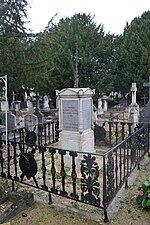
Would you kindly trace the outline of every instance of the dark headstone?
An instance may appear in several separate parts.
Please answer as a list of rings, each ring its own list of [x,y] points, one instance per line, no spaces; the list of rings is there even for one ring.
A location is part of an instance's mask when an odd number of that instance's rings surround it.
[[[150,101],[148,101],[148,102],[144,108],[140,113],[139,122],[148,122],[150,125]]]
[[[45,120],[43,113],[40,112],[40,110],[36,109],[34,113],[34,115],[36,115],[38,119],[38,122],[39,124],[44,122]]]
[[[105,139],[106,135],[106,130],[102,127],[96,124],[94,128],[94,132],[95,140],[99,140],[100,141]]]

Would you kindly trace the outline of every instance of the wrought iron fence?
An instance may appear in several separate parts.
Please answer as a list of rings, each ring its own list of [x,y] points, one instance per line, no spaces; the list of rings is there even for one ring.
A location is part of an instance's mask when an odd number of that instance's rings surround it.
[[[114,147],[105,153],[103,157],[103,169],[105,170],[103,173],[104,176],[103,181],[105,185],[104,186],[104,204],[109,205],[112,200],[123,185],[124,183],[126,188],[128,185],[128,178],[133,170],[136,166],[140,169],[140,163],[141,159],[145,156],[146,152],[149,156],[149,128],[148,124],[144,124],[146,125],[140,125],[135,128],[135,132],[133,133],[119,144]]]
[[[143,123],[133,123],[126,121],[110,120],[107,120],[103,121],[96,121],[95,125],[95,129],[94,131],[95,135],[95,139],[102,141],[103,141],[111,147],[116,145],[129,136],[134,132],[135,127],[140,126],[145,124]]]
[[[132,171],[137,165],[140,169],[140,161],[146,153],[149,153],[149,129],[147,124],[135,128],[135,132],[128,137],[119,144],[103,154],[98,154],[90,153],[90,149],[87,149],[87,152],[77,152],[56,148],[44,144],[38,145],[38,141],[35,143],[25,143],[25,137],[17,140],[14,132],[14,139],[8,139],[7,153],[5,149],[5,139],[0,139],[0,176],[12,180],[12,186],[15,190],[15,182],[19,183],[47,192],[49,195],[49,203],[52,204],[52,194],[58,195],[66,198],[84,203],[100,208],[104,210],[104,221],[108,222],[107,208],[117,193],[125,182],[126,188],[128,183],[128,178]]]
[[[11,130],[8,130],[8,140],[13,140],[18,142],[22,142],[28,144],[35,144],[35,143],[39,145],[47,145],[56,142],[58,142],[59,136],[59,125],[58,120],[53,120],[44,123],[32,126],[28,126],[28,130],[26,127],[19,127],[15,129]],[[4,140],[6,139],[6,135],[4,130],[3,132],[0,132],[0,136],[2,140]]]

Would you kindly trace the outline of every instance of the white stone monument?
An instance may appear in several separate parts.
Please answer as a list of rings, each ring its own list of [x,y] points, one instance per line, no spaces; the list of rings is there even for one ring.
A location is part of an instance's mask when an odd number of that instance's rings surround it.
[[[48,96],[44,96],[43,99],[44,100],[43,107],[44,110],[50,110],[49,104],[49,100]]]
[[[108,101],[108,96],[104,95],[102,98],[103,100],[103,111],[106,112],[107,112],[108,108],[108,103],[107,99]]]
[[[61,130],[60,135],[60,140],[59,144],[61,149],[84,152],[91,152],[91,153],[95,152],[94,147],[94,131],[93,133],[94,126],[92,117],[93,113],[93,102],[92,97],[95,93],[95,88],[93,91],[89,88],[67,88],[60,91],[56,90],[57,99],[59,110],[59,129]]]
[[[129,106],[129,112],[128,110],[129,114],[129,122],[130,120],[133,124],[134,122],[134,127],[137,125],[135,124],[139,122],[139,106],[136,102],[136,94],[137,90],[136,83],[132,83],[132,86],[130,90],[132,93],[132,102]]]
[[[8,100],[7,98],[7,103],[3,97],[0,99],[0,111],[5,112],[7,108],[7,111],[9,111],[9,107]]]
[[[37,132],[38,118],[36,115],[32,114],[27,114],[26,116],[25,114],[24,121],[25,128],[29,131],[34,131],[34,129],[36,133]],[[36,126],[36,131],[35,129]]]
[[[28,113],[33,113],[34,111],[33,103],[31,101],[29,96],[27,99],[27,105]]]
[[[100,97],[98,100],[98,115],[103,115],[104,114],[102,106],[102,99]]]

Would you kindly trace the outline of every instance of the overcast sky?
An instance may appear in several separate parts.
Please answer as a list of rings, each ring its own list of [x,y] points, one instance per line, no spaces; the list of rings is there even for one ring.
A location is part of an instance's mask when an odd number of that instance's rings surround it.
[[[96,25],[102,24],[104,25],[104,29],[106,33],[108,32],[117,34],[121,34],[126,24],[126,22],[130,23],[136,16],[140,16],[144,12],[150,10],[150,0],[52,0],[30,0],[30,4],[31,8],[28,11],[28,15],[31,22],[26,26],[34,32],[44,31],[43,30],[47,25],[48,21],[57,13],[58,13],[55,19],[55,23],[56,22],[60,21],[58,20],[67,16],[70,17],[77,13],[84,13],[88,14],[90,13],[93,17],[95,14],[94,21],[98,24]]]

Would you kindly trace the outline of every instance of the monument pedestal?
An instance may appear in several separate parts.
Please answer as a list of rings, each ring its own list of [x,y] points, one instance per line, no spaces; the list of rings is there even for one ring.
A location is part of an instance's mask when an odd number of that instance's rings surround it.
[[[136,83],[132,83],[132,86],[130,90],[131,90],[132,94],[132,102],[129,107],[129,112],[128,110],[129,114],[129,121],[133,123],[132,127],[131,128],[133,133],[134,131],[134,127],[135,129],[136,125],[139,121],[139,106],[136,102],[136,91],[137,93]]]
[[[129,121],[133,122],[134,123],[138,123],[139,121],[139,105],[137,104],[133,104],[135,105],[130,105],[129,108]]]
[[[94,135],[93,130],[87,130],[81,134],[76,132],[75,133],[71,132],[69,132],[65,131],[60,133],[60,138],[59,147],[62,149],[71,150],[73,151],[88,152],[94,153],[95,152],[94,147]]]

